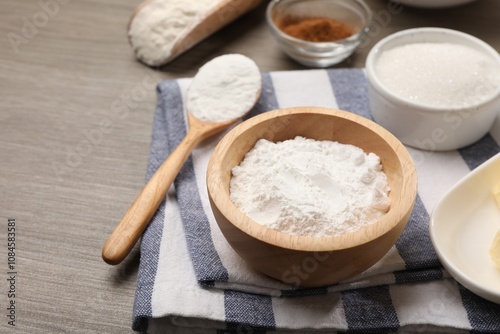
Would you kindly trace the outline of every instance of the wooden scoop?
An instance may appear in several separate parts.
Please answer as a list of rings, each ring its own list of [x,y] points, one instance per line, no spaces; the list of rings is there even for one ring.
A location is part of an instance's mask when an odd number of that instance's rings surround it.
[[[261,91],[261,85],[260,72],[255,64],[253,72],[255,80],[247,92],[246,100],[240,102],[236,118],[219,122],[211,122],[201,121],[188,111],[188,119],[189,129],[185,137],[178,146],[162,164],[141,191],[107,241],[102,251],[102,258],[106,263],[114,265],[118,264],[126,257],[140,237],[156,211],[165,197],[168,190],[194,147],[203,140],[222,131],[237,121],[247,113],[257,101]],[[220,78],[215,78],[200,70],[193,80],[192,87],[197,79],[197,84],[210,85],[215,84],[217,80],[224,83],[229,79],[224,76]],[[219,97],[217,104],[224,105],[225,101],[224,97],[229,100],[235,97],[234,89],[241,88],[236,86],[226,86],[224,95]],[[227,57],[221,56],[204,65],[209,67],[216,66],[214,60],[219,64],[223,63]],[[228,70],[231,75],[242,75],[235,70]],[[239,55],[232,55],[229,57],[239,57]],[[188,99],[191,92],[188,91]]]
[[[217,4],[208,11],[198,24],[181,36],[174,45],[170,56],[160,61],[156,66],[161,66],[166,64],[218,30],[233,21],[240,16],[260,4],[262,0],[218,0]],[[130,31],[131,24],[137,14],[144,8],[154,2],[159,0],[146,0],[137,7],[133,12],[130,19],[127,30]]]

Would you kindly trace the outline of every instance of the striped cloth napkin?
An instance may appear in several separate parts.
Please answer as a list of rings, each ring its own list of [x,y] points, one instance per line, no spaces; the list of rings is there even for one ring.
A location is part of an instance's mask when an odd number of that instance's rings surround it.
[[[280,283],[253,270],[236,254],[224,239],[212,215],[206,191],[205,176],[207,164],[213,149],[223,135],[210,139],[194,150],[144,234],[141,243],[141,259],[133,315],[133,329],[150,333],[264,333],[278,332],[301,333],[348,331],[359,332],[468,332],[487,333],[500,332],[500,306],[476,296],[453,280],[441,266],[433,249],[428,232],[429,213],[448,189],[473,169],[500,151],[500,120],[490,133],[474,145],[457,151],[433,153],[408,148],[415,161],[419,178],[418,198],[410,220],[401,237],[387,255],[371,268],[353,279],[329,287],[300,289]],[[362,69],[330,69],[263,73],[262,96],[248,117],[274,109],[293,106],[321,106],[347,110],[371,119],[367,97],[366,79]],[[163,81],[158,87],[158,103],[153,126],[153,139],[147,175],[148,179],[186,134],[186,113],[183,102],[191,79]]]

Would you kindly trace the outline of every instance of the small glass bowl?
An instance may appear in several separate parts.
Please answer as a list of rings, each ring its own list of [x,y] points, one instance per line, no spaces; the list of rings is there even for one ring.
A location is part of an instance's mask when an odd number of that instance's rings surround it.
[[[306,66],[324,68],[338,63],[348,58],[362,42],[364,37],[368,31],[372,16],[371,10],[363,0],[272,0],[267,7],[266,18],[269,27],[273,36],[286,54],[298,62]],[[310,42],[295,38],[285,33],[279,28],[277,23],[287,17],[319,17],[330,18],[350,25],[353,29],[355,33],[347,38],[331,42]]]

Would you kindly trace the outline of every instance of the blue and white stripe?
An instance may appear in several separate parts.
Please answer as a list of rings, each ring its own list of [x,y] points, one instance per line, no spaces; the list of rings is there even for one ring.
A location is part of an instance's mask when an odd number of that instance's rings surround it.
[[[440,266],[428,235],[429,214],[447,190],[470,171],[499,151],[500,126],[498,121],[491,133],[472,146],[457,151],[431,153],[408,148],[416,163],[419,177],[419,190],[417,202],[407,227],[396,244],[380,262],[357,277],[335,286],[315,289],[295,289],[255,272],[243,262],[225,241],[212,216],[206,192],[205,171],[211,153],[221,135],[204,143],[194,150],[169,192],[165,201],[144,234],[141,245],[141,260],[134,309],[133,329],[155,333],[266,333],[274,330],[306,333],[310,330],[391,332],[400,329],[411,331],[429,331],[442,329],[484,332],[500,331],[500,307],[479,298],[457,284]],[[351,111],[371,119],[368,102],[365,76],[362,69],[335,69],[263,73],[262,96],[248,117],[276,108],[302,105],[332,107]],[[158,107],[155,115],[148,178],[186,134],[186,112],[182,102],[191,79],[161,82],[158,89]]]

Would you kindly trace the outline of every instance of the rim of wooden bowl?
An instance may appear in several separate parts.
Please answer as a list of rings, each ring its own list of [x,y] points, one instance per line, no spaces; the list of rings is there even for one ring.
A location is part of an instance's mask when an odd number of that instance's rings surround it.
[[[263,242],[286,249],[301,251],[332,251],[351,248],[374,240],[388,232],[402,221],[412,209],[416,198],[417,188],[417,181],[416,170],[412,159],[408,151],[398,139],[383,127],[361,116],[349,112],[336,109],[317,107],[294,107],[274,110],[253,117],[239,124],[226,134],[217,145],[210,159],[207,170],[207,189],[212,202],[220,212],[232,225],[248,235]],[[229,186],[232,167],[238,165],[243,157],[259,138],[273,135],[275,129],[267,127],[269,121],[274,120],[274,125],[283,129],[288,126],[286,122],[279,123],[278,120],[285,120],[291,116],[299,116],[307,118],[309,114],[333,117],[357,124],[381,139],[381,145],[392,150],[396,157],[399,165],[396,169],[402,173],[396,177],[401,181],[401,185],[397,191],[391,187],[391,205],[389,211],[378,221],[356,231],[335,236],[319,237],[293,235],[271,229],[254,221],[238,209],[230,199]],[[244,152],[232,152],[231,147],[236,140],[249,148]],[[257,138],[247,136],[257,126],[263,134]],[[384,157],[379,155],[385,171]],[[290,135],[290,140],[301,133]]]

